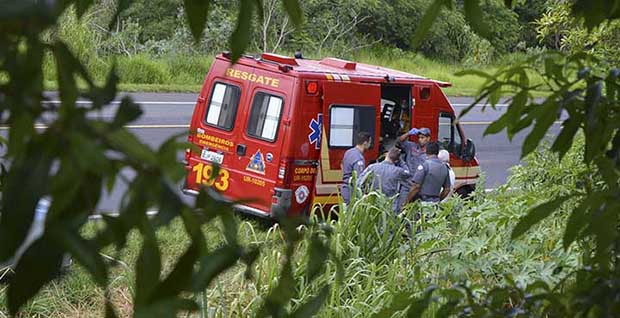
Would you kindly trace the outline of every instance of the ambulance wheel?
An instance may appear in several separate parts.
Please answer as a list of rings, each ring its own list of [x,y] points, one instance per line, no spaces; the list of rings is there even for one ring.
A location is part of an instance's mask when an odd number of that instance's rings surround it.
[[[459,196],[464,199],[468,199],[471,195],[475,189],[475,186],[470,185],[466,185],[461,187],[456,191]]]

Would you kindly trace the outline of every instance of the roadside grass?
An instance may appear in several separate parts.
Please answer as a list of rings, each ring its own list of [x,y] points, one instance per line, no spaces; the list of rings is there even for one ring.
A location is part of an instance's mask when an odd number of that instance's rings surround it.
[[[146,55],[124,56],[89,59],[85,64],[96,83],[103,83],[113,65],[116,65],[120,81],[119,90],[130,92],[199,92],[205,77],[216,53],[209,56],[200,56],[184,55],[155,58]],[[448,96],[474,96],[485,82],[483,78],[474,75],[456,76],[458,72],[469,69],[474,69],[490,72],[497,70],[498,65],[479,65],[469,66],[458,63],[450,63],[440,62],[412,53],[402,53],[395,56],[387,54],[379,54],[368,51],[363,51],[351,56],[353,60],[364,63],[383,66],[415,74],[436,80],[450,82],[453,86],[443,89]],[[44,68],[45,90],[57,90],[56,71],[50,56],[45,59]],[[530,74],[533,83],[539,82],[540,78],[535,74]],[[309,54],[308,58],[320,59],[330,55],[316,56]]]
[[[403,295],[420,295],[430,286],[449,288],[465,280],[474,296],[483,297],[492,287],[512,285],[523,287],[540,280],[552,287],[581,265],[581,249],[576,244],[565,250],[561,242],[569,211],[576,206],[571,199],[551,217],[534,227],[524,236],[515,240],[510,239],[511,230],[530,208],[565,193],[590,171],[581,161],[583,142],[568,153],[558,165],[558,158],[545,151],[536,152],[526,159],[526,166],[513,167],[507,184],[492,192],[476,191],[470,201],[455,197],[439,207],[423,207],[411,204],[399,218],[391,213],[391,200],[372,192],[357,200],[336,220],[330,220],[321,226],[330,226],[332,235],[328,245],[340,261],[328,260],[323,271],[311,284],[307,282],[308,249],[315,227],[300,228],[305,237],[296,248],[294,260],[295,294],[291,310],[312,298],[324,284],[332,288],[317,317],[369,317],[383,309],[387,310],[384,317],[403,317],[403,310],[389,311],[390,304]],[[254,279],[245,279],[245,265],[237,265],[215,279],[202,295],[187,295],[202,303],[206,317],[246,317],[255,314],[266,294],[275,288],[282,265],[284,250],[283,235],[277,226],[268,229],[250,220],[239,220],[238,237],[243,245],[260,245],[261,253],[253,267]],[[24,307],[23,317],[102,317],[104,292],[94,285],[85,272],[76,263],[69,273],[47,287],[29,304]],[[139,236],[130,234],[127,247],[120,251],[111,249],[104,254],[111,263],[109,294],[121,317],[131,316],[135,277],[134,266],[141,247]],[[177,220],[157,232],[162,254],[162,276],[169,272],[177,258],[189,243],[181,222]],[[218,247],[224,240],[220,223],[204,225],[209,250]],[[0,286],[0,317],[6,316],[6,286]],[[84,229],[85,233],[94,233],[103,223],[92,222]],[[439,307],[435,305],[423,316],[431,318]],[[338,263],[345,269],[341,278],[337,274]],[[200,313],[192,313],[189,317],[198,317]]]

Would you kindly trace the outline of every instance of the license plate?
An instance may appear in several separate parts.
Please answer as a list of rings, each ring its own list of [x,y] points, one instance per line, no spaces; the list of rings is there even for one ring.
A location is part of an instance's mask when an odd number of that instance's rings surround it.
[[[219,153],[203,149],[201,154],[201,158],[208,161],[219,164],[222,164],[224,156],[223,154],[219,154]]]

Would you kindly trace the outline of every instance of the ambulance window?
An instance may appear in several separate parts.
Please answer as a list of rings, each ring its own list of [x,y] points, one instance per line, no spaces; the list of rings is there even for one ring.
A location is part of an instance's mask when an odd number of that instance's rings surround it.
[[[342,106],[339,105],[330,107],[330,119],[329,142],[329,147],[350,147],[354,146],[354,139],[358,132],[367,132],[374,136],[375,134],[375,109],[371,107],[364,107]]]
[[[226,130],[230,130],[233,128],[238,105],[240,97],[240,90],[238,87],[221,83],[215,83],[211,96],[207,114],[206,117],[206,123]]]
[[[438,137],[438,141],[442,144],[443,148],[456,155],[460,157],[460,152],[461,148],[462,140],[459,129],[457,127],[454,122],[454,119],[452,115],[448,113],[440,113],[439,120]]]
[[[276,138],[277,132],[279,125],[283,102],[282,98],[264,93],[260,92],[255,95],[247,127],[247,133],[251,136],[269,141],[274,141]]]

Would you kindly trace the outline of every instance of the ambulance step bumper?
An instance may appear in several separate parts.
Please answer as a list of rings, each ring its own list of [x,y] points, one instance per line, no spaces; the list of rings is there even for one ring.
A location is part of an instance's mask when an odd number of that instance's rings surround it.
[[[263,211],[246,205],[238,204],[234,204],[233,207],[235,210],[244,213],[249,214],[263,218],[271,218],[272,214]],[[200,193],[197,191],[192,189],[182,188],[182,193],[186,195],[196,196]],[[229,203],[233,201],[225,200],[224,201]]]

